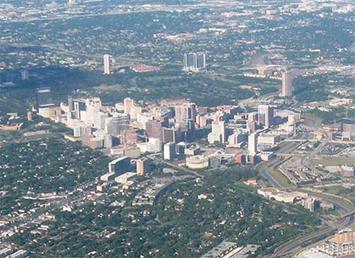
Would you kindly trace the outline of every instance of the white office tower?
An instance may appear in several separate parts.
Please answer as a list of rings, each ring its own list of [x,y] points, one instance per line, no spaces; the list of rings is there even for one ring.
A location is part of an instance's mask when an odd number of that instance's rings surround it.
[[[175,143],[171,142],[164,144],[164,159],[167,160],[173,160],[175,158],[176,154],[176,147]]]
[[[133,99],[127,97],[127,99],[126,97],[123,101],[124,111],[124,113],[129,114],[130,114],[132,108],[134,104],[134,103]]]
[[[86,106],[86,116],[84,122],[90,124],[96,128],[101,128],[101,123],[99,123],[100,119],[99,117],[100,115],[100,110],[102,105],[101,102],[100,98],[89,98],[88,100],[87,98],[85,102]]]
[[[249,155],[256,155],[257,153],[257,134],[253,133],[251,133],[248,138],[248,151]]]
[[[104,62],[104,74],[106,75],[110,74],[110,55],[106,54],[103,56]]]
[[[258,108],[258,122],[263,125],[267,128],[271,127],[273,123],[273,119],[274,113],[273,107],[268,105],[259,105]]]
[[[281,97],[292,97],[292,89],[293,77],[291,73],[286,71],[284,72],[282,72],[282,82],[281,93]]]
[[[76,0],[68,0],[68,4],[71,5],[75,5],[76,4]]]
[[[208,142],[211,144],[218,142],[216,143],[225,143],[225,122],[223,121],[219,121],[217,122],[213,122],[212,125],[212,129],[211,133],[208,134]]]

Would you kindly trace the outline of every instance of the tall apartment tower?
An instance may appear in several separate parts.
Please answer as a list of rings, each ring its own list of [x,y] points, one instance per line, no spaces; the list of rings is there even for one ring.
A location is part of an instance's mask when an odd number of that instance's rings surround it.
[[[291,73],[286,71],[284,72],[282,72],[282,82],[281,93],[281,97],[292,97],[292,88],[293,78]]]
[[[104,74],[106,75],[110,74],[110,55],[106,54],[103,56],[104,62]]]
[[[183,63],[183,71],[192,72],[198,72],[205,69],[206,67],[206,54],[204,53],[186,53],[184,54]]]
[[[184,70],[188,69],[188,54],[186,53],[184,54],[183,63],[183,68]]]

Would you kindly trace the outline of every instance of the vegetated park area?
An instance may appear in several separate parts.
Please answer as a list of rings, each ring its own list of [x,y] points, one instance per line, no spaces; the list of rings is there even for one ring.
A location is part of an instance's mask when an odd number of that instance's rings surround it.
[[[39,87],[51,87],[53,100],[56,103],[67,100],[67,96],[78,90],[85,96],[97,96],[101,97],[104,103],[113,104],[123,100],[126,97],[131,97],[137,100],[158,101],[164,99],[176,98],[178,99],[185,98],[190,99],[199,105],[206,106],[213,106],[223,104],[237,104],[239,100],[249,98],[261,93],[277,92],[280,82],[276,80],[266,79],[249,78],[240,76],[235,76],[231,78],[220,77],[207,73],[191,74],[183,73],[180,67],[166,68],[159,72],[153,73],[136,73],[128,71],[124,73],[116,73],[105,77],[100,71],[92,71],[55,67],[48,67],[32,71],[32,78],[28,81],[19,81],[13,86],[1,89],[0,106],[1,113],[12,112],[23,112],[30,106],[35,106],[36,100],[35,89]]]
[[[12,237],[13,241],[20,247],[31,251],[31,255],[63,256],[82,257],[92,253],[94,257],[119,257],[123,256],[136,257],[143,255],[147,257],[199,257],[210,249],[224,240],[234,241],[241,245],[246,244],[257,244],[261,246],[258,256],[269,253],[282,243],[298,235],[312,230],[320,224],[320,220],[303,208],[265,200],[257,194],[254,188],[244,185],[242,181],[256,175],[253,170],[235,167],[225,171],[207,171],[202,179],[188,179],[171,185],[159,195],[154,206],[131,206],[131,202],[135,195],[134,186],[125,194],[114,192],[94,203],[88,202],[74,207],[70,210],[56,209],[52,212],[56,220],[45,222],[49,229],[37,235],[30,234],[31,228],[26,232]],[[120,206],[112,205],[113,200],[119,202],[124,201],[124,205]],[[97,163],[86,167],[101,168]],[[68,162],[74,162],[72,158]]]

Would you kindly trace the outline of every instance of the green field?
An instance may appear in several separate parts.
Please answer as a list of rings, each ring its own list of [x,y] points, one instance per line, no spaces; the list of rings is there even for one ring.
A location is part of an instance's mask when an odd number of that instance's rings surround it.
[[[336,194],[334,195],[340,196],[349,200],[355,205],[355,186],[350,187],[352,188],[347,188],[340,186],[326,186],[328,187],[323,187],[322,190],[323,190],[327,193]]]
[[[315,166],[321,164],[325,166],[337,166],[344,165],[355,166],[355,157],[353,156],[332,156],[334,157],[319,158],[310,160],[311,164]]]

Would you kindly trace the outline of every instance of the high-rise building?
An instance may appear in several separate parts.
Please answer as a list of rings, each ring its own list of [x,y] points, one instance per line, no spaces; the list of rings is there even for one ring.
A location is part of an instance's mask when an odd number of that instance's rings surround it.
[[[183,69],[187,69],[188,65],[188,54],[186,53],[184,53],[183,64]]]
[[[110,55],[106,54],[103,56],[104,62],[104,74],[106,75],[110,74],[111,70],[110,72]]]
[[[104,126],[104,119],[101,118],[100,109],[101,111],[102,104],[100,98],[89,98],[85,100],[86,112],[86,116],[84,119],[80,114],[81,120],[82,120],[92,125],[93,127],[98,128],[103,128]]]
[[[292,97],[292,89],[293,77],[291,73],[286,71],[284,72],[282,72],[282,79],[281,96],[284,97]]]
[[[204,54],[201,54],[197,55],[197,69],[205,69],[206,67],[206,54],[202,53]]]
[[[207,115],[200,115],[200,114],[196,116],[196,123],[199,128],[205,127],[207,124]]]
[[[136,170],[137,176],[142,176],[144,175],[146,171],[146,167],[148,162],[148,159],[144,158],[140,158],[142,159],[137,159],[136,162]]]
[[[186,71],[198,72],[206,68],[206,54],[202,53],[186,53],[184,54],[183,63],[183,70]]]
[[[43,87],[45,88],[38,88],[37,91],[37,106],[40,108],[42,108],[54,106],[54,104],[52,100],[51,91],[52,90],[48,87]]]
[[[245,142],[247,137],[246,138],[246,134],[241,130],[235,130],[228,138],[228,143],[229,147],[239,147],[241,143]]]
[[[172,142],[170,142],[165,144],[164,145],[164,159],[167,160],[173,160],[175,158],[176,154],[176,144]]]
[[[253,133],[255,132],[257,128],[256,123],[255,121],[247,121],[247,129],[249,133]]]
[[[267,128],[268,128],[273,124],[273,120],[274,112],[273,107],[272,107],[268,105],[259,105],[258,108],[258,120],[260,124],[262,124]]]
[[[23,70],[22,72],[21,70],[21,80],[23,80],[24,81],[29,79],[29,72],[27,70]]]
[[[71,5],[75,5],[76,4],[76,0],[68,0],[68,4]]]
[[[172,142],[176,143],[178,137],[176,128],[165,128],[164,126],[163,131],[163,143]]]
[[[210,134],[208,134],[208,141],[211,145],[212,144],[216,142],[221,143],[225,143],[226,137],[225,121],[219,121],[217,122],[213,122],[212,125],[212,130]]]
[[[105,123],[105,132],[113,136],[117,136],[123,133],[123,131],[128,130],[130,122],[128,114],[116,113],[114,113],[112,117],[110,117],[106,118]]]
[[[129,114],[131,113],[131,110],[134,104],[134,100],[130,98],[129,99],[128,97],[124,99],[123,102],[124,109],[124,113]]]
[[[145,126],[146,128],[146,134],[150,139],[150,137],[157,138],[162,138],[162,131],[163,127],[162,126],[162,122],[158,120],[152,119],[154,120],[151,120],[147,121]]]
[[[32,121],[33,119],[33,115],[31,110],[27,111],[27,119],[28,121]]]
[[[82,111],[86,111],[86,104],[85,100],[79,99],[73,99],[72,97],[68,97],[68,108],[69,110],[68,115],[68,119],[81,119],[81,113]]]
[[[111,161],[108,165],[109,169],[109,173],[122,174],[130,170],[131,164],[131,159],[128,157],[124,156]]]
[[[255,133],[251,133],[248,138],[248,153],[251,155],[256,155],[257,153],[257,134]]]
[[[196,108],[196,104],[194,103],[185,103],[175,106],[175,119],[176,123],[180,123],[181,124],[186,125],[188,120],[196,121],[196,113],[197,115]]]

